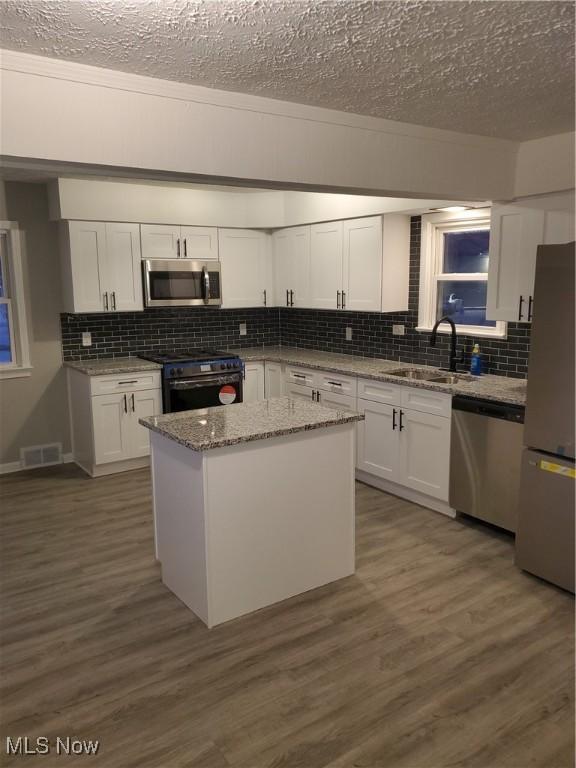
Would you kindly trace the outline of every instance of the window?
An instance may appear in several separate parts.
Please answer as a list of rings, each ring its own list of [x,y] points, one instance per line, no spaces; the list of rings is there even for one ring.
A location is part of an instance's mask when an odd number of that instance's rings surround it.
[[[506,323],[486,318],[487,288],[489,253],[490,220],[485,209],[479,209],[456,215],[443,213],[422,216],[422,237],[420,273],[419,330],[430,330],[437,320],[445,316],[450,317],[455,323],[458,333],[479,336],[491,336],[502,337],[506,335]],[[450,330],[446,324],[440,328]]]
[[[30,366],[22,273],[21,269],[19,231],[7,222],[0,225],[0,378],[10,378],[29,374]]]

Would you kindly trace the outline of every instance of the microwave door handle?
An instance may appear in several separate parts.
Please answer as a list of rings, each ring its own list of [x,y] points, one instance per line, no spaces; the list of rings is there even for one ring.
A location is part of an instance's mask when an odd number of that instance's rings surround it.
[[[203,291],[204,295],[203,297],[205,303],[208,303],[210,298],[210,276],[208,271],[205,266],[202,269]]]

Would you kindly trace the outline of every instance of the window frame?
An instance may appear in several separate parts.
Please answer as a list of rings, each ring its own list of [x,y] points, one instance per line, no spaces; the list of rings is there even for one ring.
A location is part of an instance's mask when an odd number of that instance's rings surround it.
[[[31,375],[32,367],[30,358],[28,328],[22,264],[21,233],[16,222],[0,221],[0,235],[6,236],[6,259],[2,259],[2,274],[5,296],[0,298],[0,303],[7,304],[10,327],[10,341],[13,361],[5,363],[0,362],[0,380],[4,379],[26,377]]]
[[[419,306],[417,331],[430,332],[436,321],[438,297],[438,284],[449,280],[466,282],[477,281],[488,281],[488,272],[472,273],[447,273],[443,271],[443,235],[447,232],[457,232],[479,230],[490,230],[490,209],[483,208],[462,212],[423,214],[421,228],[420,274],[419,293]],[[507,338],[507,322],[497,320],[495,327],[474,325],[456,325],[457,334],[462,335],[493,338]],[[447,324],[442,324],[437,331],[450,334],[451,330]]]

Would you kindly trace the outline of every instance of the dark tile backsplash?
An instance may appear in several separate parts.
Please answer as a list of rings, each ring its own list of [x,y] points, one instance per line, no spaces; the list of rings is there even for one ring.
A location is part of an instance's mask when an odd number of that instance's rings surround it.
[[[227,310],[196,308],[153,309],[132,313],[115,313],[61,316],[64,360],[133,355],[149,350],[171,349],[184,350],[191,347],[212,346],[222,348],[281,344],[348,354],[387,358],[409,363],[445,366],[448,362],[449,336],[439,336],[436,348],[429,347],[429,334],[417,332],[420,241],[420,217],[412,217],[411,224],[409,310],[401,313],[386,313],[342,312],[321,310],[267,309]],[[478,340],[483,356],[485,372],[521,378],[526,376],[530,337],[530,326],[509,322],[507,340],[492,340],[484,337],[458,336],[458,351],[464,355],[463,368],[469,368],[472,345]],[[82,331],[91,331],[92,347],[82,347],[81,340]],[[392,336],[392,324],[405,325],[405,336]],[[247,336],[239,336],[239,322],[247,322]],[[345,327],[352,327],[353,341],[345,341]]]
[[[262,308],[238,310],[221,310],[217,308],[153,308],[143,312],[123,313],[87,314],[83,315],[61,314],[62,337],[64,360],[136,355],[146,351],[163,350],[184,350],[196,347],[228,348],[234,346],[246,346],[275,345],[280,343],[278,310]],[[92,347],[82,347],[82,334],[86,330],[92,334]],[[238,325],[244,321],[247,326],[247,336],[240,336]]]

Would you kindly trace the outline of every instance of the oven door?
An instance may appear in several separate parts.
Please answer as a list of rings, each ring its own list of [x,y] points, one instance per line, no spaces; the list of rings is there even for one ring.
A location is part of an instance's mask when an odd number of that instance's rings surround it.
[[[183,259],[166,259],[144,260],[142,265],[143,273],[145,306],[149,307],[176,306],[219,306],[221,302],[221,292],[220,263],[213,261],[199,261]]]
[[[208,376],[202,378],[194,379],[166,380],[164,386],[164,413],[184,411],[231,404],[242,402],[242,373]]]

